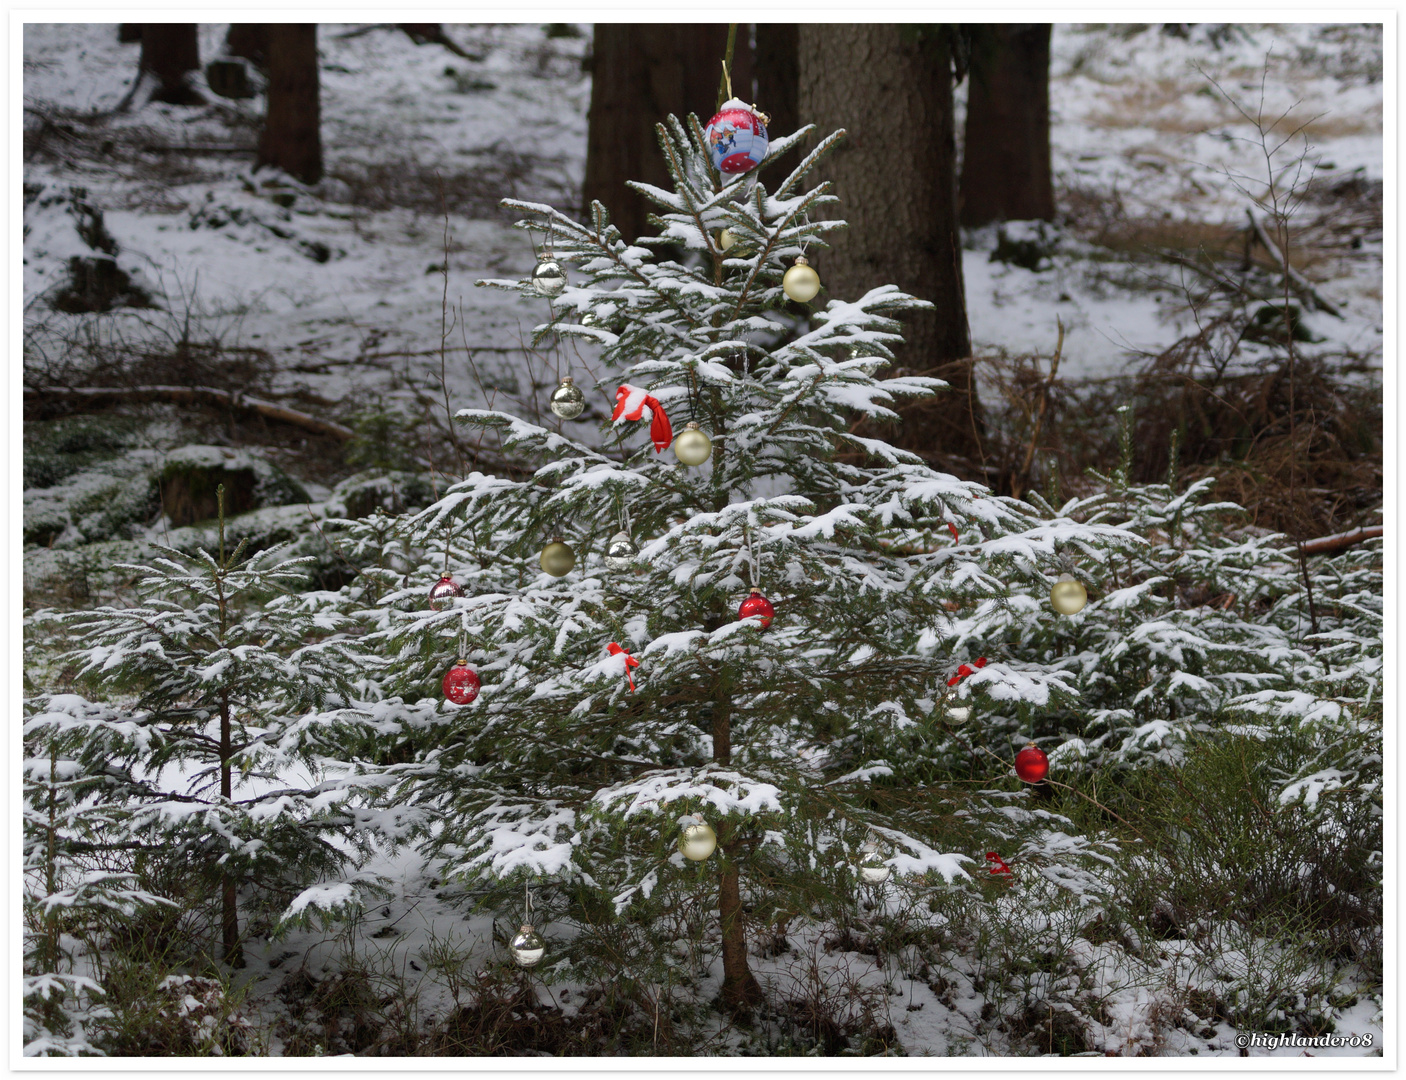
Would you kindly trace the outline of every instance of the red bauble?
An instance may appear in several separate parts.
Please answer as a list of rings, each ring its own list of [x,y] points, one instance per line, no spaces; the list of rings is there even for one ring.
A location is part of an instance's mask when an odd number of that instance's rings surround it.
[[[1047,778],[1049,771],[1049,761],[1047,755],[1032,742],[1024,748],[1016,755],[1014,765],[1018,778],[1027,783],[1039,783]]]
[[[742,602],[738,610],[738,620],[754,616],[760,616],[759,622],[762,629],[768,628],[771,624],[775,614],[775,610],[773,606],[761,593],[759,589],[753,588],[750,595]]]
[[[478,675],[462,662],[452,667],[444,676],[442,687],[445,697],[455,704],[466,705],[475,700],[480,691],[481,681]]]
[[[464,595],[462,587],[457,584],[449,574],[445,573],[429,590],[429,603],[432,610],[439,611],[446,606],[445,601],[455,597],[460,597]]]

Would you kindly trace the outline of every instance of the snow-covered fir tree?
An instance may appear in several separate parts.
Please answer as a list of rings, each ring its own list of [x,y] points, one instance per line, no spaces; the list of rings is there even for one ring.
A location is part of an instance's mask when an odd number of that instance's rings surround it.
[[[659,127],[674,191],[636,185],[658,205],[657,236],[627,244],[598,203],[584,225],[544,205],[507,201],[554,259],[576,273],[536,333],[594,340],[612,373],[592,390],[598,403],[623,405],[604,446],[494,410],[461,410],[460,422],[501,436],[503,450],[538,465],[525,479],[472,473],[405,526],[401,549],[435,553],[422,582],[382,594],[372,641],[387,643],[397,671],[386,687],[407,696],[427,689],[461,656],[483,679],[482,695],[464,708],[402,717],[404,744],[384,770],[403,779],[398,796],[421,812],[429,847],[450,877],[533,884],[581,925],[604,913],[640,922],[661,910],[660,896],[688,894],[720,913],[725,1004],[748,1005],[759,993],[746,956],[746,921],[783,922],[828,897],[854,895],[862,858],[915,882],[956,881],[979,856],[932,846],[949,806],[925,785],[948,768],[953,747],[966,743],[978,776],[997,783],[1045,713],[1073,706],[1076,675],[1032,639],[1068,633],[1046,599],[1057,575],[1134,551],[1141,539],[1114,524],[1049,513],[930,468],[920,457],[858,432],[859,421],[895,421],[894,401],[942,391],[934,378],[881,378],[902,332],[897,316],[923,305],[891,285],[805,307],[787,300],[782,275],[843,222],[813,220],[813,210],[837,198],[805,177],[844,135],[825,137],[773,191],[755,176],[719,181],[696,118]],[[677,427],[696,422],[713,446],[706,463],[692,468],[642,435],[657,406]],[[717,853],[697,867],[678,852],[679,832],[698,816],[717,831]],[[543,572],[538,553],[558,536],[575,549],[575,568],[560,578]],[[467,595],[426,611],[423,586],[439,571],[451,572]],[[624,529],[640,549],[623,569],[605,562],[608,539]],[[774,604],[775,620],[739,617],[739,605],[755,586]],[[974,698],[987,710],[973,742],[952,734]],[[809,128],[772,144],[769,159],[801,143]],[[948,685],[962,663],[989,661],[955,688]],[[535,296],[527,282],[484,282]]]
[[[307,882],[338,874],[357,851],[356,819],[343,806],[334,769],[347,735],[345,704],[358,693],[359,675],[340,639],[350,623],[300,587],[306,584],[307,559],[279,560],[276,548],[246,558],[244,540],[226,550],[224,513],[220,513],[218,554],[200,550],[193,556],[165,547],[150,565],[121,567],[133,575],[141,602],[131,607],[104,607],[55,616],[72,649],[65,658],[77,683],[93,687],[117,707],[91,715],[81,710],[62,724],[46,711],[34,762],[62,752],[75,779],[112,790],[102,808],[104,845],[123,852],[152,879],[165,870],[203,883],[195,893],[217,898],[219,955],[227,964],[241,964],[240,900],[256,881],[259,902],[281,909]],[[42,793],[31,814],[43,815]]]

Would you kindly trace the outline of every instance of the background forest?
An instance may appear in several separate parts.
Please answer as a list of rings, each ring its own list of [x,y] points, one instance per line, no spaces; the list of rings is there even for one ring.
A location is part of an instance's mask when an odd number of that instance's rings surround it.
[[[24,29],[24,969],[26,1055],[1378,1055],[1383,1054],[1382,645],[1382,29],[1380,25],[25,24]],[[768,113],[769,155],[741,177],[718,171],[703,126],[728,96]],[[681,439],[690,420],[712,439],[698,463],[649,424],[667,410]],[[1241,1046],[1247,1031],[1343,1036],[1340,1046]],[[445,700],[456,664],[475,670],[467,702]],[[813,299],[789,284],[799,255],[819,274]],[[1088,603],[1051,603],[1069,576]],[[738,612],[754,587],[775,607]],[[1049,776],[1024,771],[1032,743]]]

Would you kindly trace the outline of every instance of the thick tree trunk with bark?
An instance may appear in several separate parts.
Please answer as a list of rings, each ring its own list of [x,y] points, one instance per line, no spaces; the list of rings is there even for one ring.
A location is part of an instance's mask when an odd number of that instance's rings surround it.
[[[1008,220],[1054,220],[1055,209],[1052,185],[1049,128],[1049,100],[1050,24],[1003,24],[987,27],[971,64],[960,193],[962,225],[973,226]]]
[[[965,308],[961,244],[957,220],[954,127],[950,44],[947,30],[882,24],[801,24],[799,31],[799,113],[825,134],[842,127],[849,136],[820,168],[820,175],[832,180],[842,204],[829,212],[848,221],[851,228],[832,239],[833,250],[816,252],[812,258],[827,292],[820,297],[854,298],[886,282],[937,305],[934,311],[905,315],[904,339],[893,373],[923,373],[945,379],[952,387],[935,398],[900,407],[903,424],[891,440],[950,468],[971,473],[962,463],[979,459],[983,415],[971,381],[970,341]]]
[[[258,153],[257,167],[275,166],[308,185],[317,183],[323,174],[320,126],[319,83],[316,24],[283,23],[268,25],[268,74],[267,113]]]
[[[583,191],[584,212],[588,217],[592,200],[602,201],[627,242],[650,232],[645,216],[654,208],[644,197],[625,186],[629,179],[668,189],[673,187],[653,128],[671,113],[682,119],[693,111],[705,124],[715,110],[727,40],[727,24],[633,24],[599,23],[595,26],[586,170]],[[753,83],[746,27],[739,26],[734,50],[733,79],[735,92],[745,95]]]
[[[754,82],[756,89],[755,104],[772,118],[768,132],[774,136],[792,134],[802,123],[798,108],[799,71],[798,58],[799,25],[794,23],[765,23],[754,26],[755,48],[753,59]],[[802,151],[793,151],[768,167],[776,177],[783,178],[799,162]],[[739,27],[739,37],[744,28]]]
[[[269,24],[257,23],[248,24],[231,24],[226,34],[225,51],[229,56],[241,58],[249,61],[261,71],[267,71],[267,61],[269,34]]]
[[[141,70],[154,77],[157,84],[149,100],[179,105],[193,105],[204,104],[206,99],[190,85],[190,74],[199,69],[198,24],[160,23],[141,25]]]

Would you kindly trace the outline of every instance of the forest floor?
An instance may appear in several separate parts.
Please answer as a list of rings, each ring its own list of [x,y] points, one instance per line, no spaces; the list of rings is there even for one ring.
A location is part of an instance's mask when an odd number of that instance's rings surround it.
[[[172,465],[206,457],[252,476],[250,512],[270,536],[306,532],[310,520],[348,511],[364,469],[387,468],[442,484],[447,411],[486,404],[537,418],[561,373],[602,374],[590,352],[529,346],[549,308],[472,285],[479,278],[527,275],[534,253],[496,202],[505,195],[576,207],[585,159],[588,31],[551,37],[541,25],[449,26],[472,61],[390,30],[326,25],[320,35],[326,179],[314,189],[251,169],[259,119],[256,103],[222,100],[198,109],[153,105],[97,120],[124,96],[137,66],[137,45],[118,45],[115,25],[29,24],[24,27],[25,388],[203,385],[272,403],[354,430],[351,441],[230,408],[150,401],[86,418],[50,395],[26,404],[25,581],[27,607],[86,603],[122,592],[114,562],[139,558],[147,540],[187,543],[209,532],[208,515],[172,513]],[[1270,169],[1295,209],[1291,262],[1339,314],[1303,299],[1304,347],[1345,377],[1374,388],[1382,366],[1382,39],[1374,27],[1289,24],[1256,27],[1056,26],[1050,112],[1060,222],[979,230],[966,238],[964,270],[981,393],[999,402],[1066,328],[1059,375],[1071,392],[1128,376],[1199,328],[1207,270],[1243,259],[1248,217]],[[488,965],[510,929],[462,912],[408,852],[372,867],[402,884],[384,906],[338,934],[299,933],[249,951],[246,1010],[263,1015],[267,1054],[368,1051],[396,1025],[423,1031],[454,1009],[459,985],[439,975]],[[1009,1054],[1013,1044],[973,1041],[985,1001],[969,986],[941,997],[926,981],[829,944],[818,927],[783,958],[755,958],[759,974],[797,1001],[814,992],[882,1013],[905,1054]],[[1106,1052],[1235,1054],[1231,1027],[1210,1017],[1197,1031],[1156,1022],[1158,1003],[1134,988],[1109,1011]],[[110,313],[59,311],[73,260],[109,252],[126,278]],[[1336,1030],[1381,1035],[1380,1000],[1366,995],[1339,1011]],[[782,1044],[783,1034],[718,1029],[713,1050]],[[345,1002],[289,975],[338,973]],[[579,988],[560,987],[553,1002],[568,1017],[584,1006]],[[218,53],[225,27],[202,25],[202,56]],[[575,426],[592,433],[608,410],[603,397]],[[364,1047],[354,1041],[358,1009],[374,1018]]]

